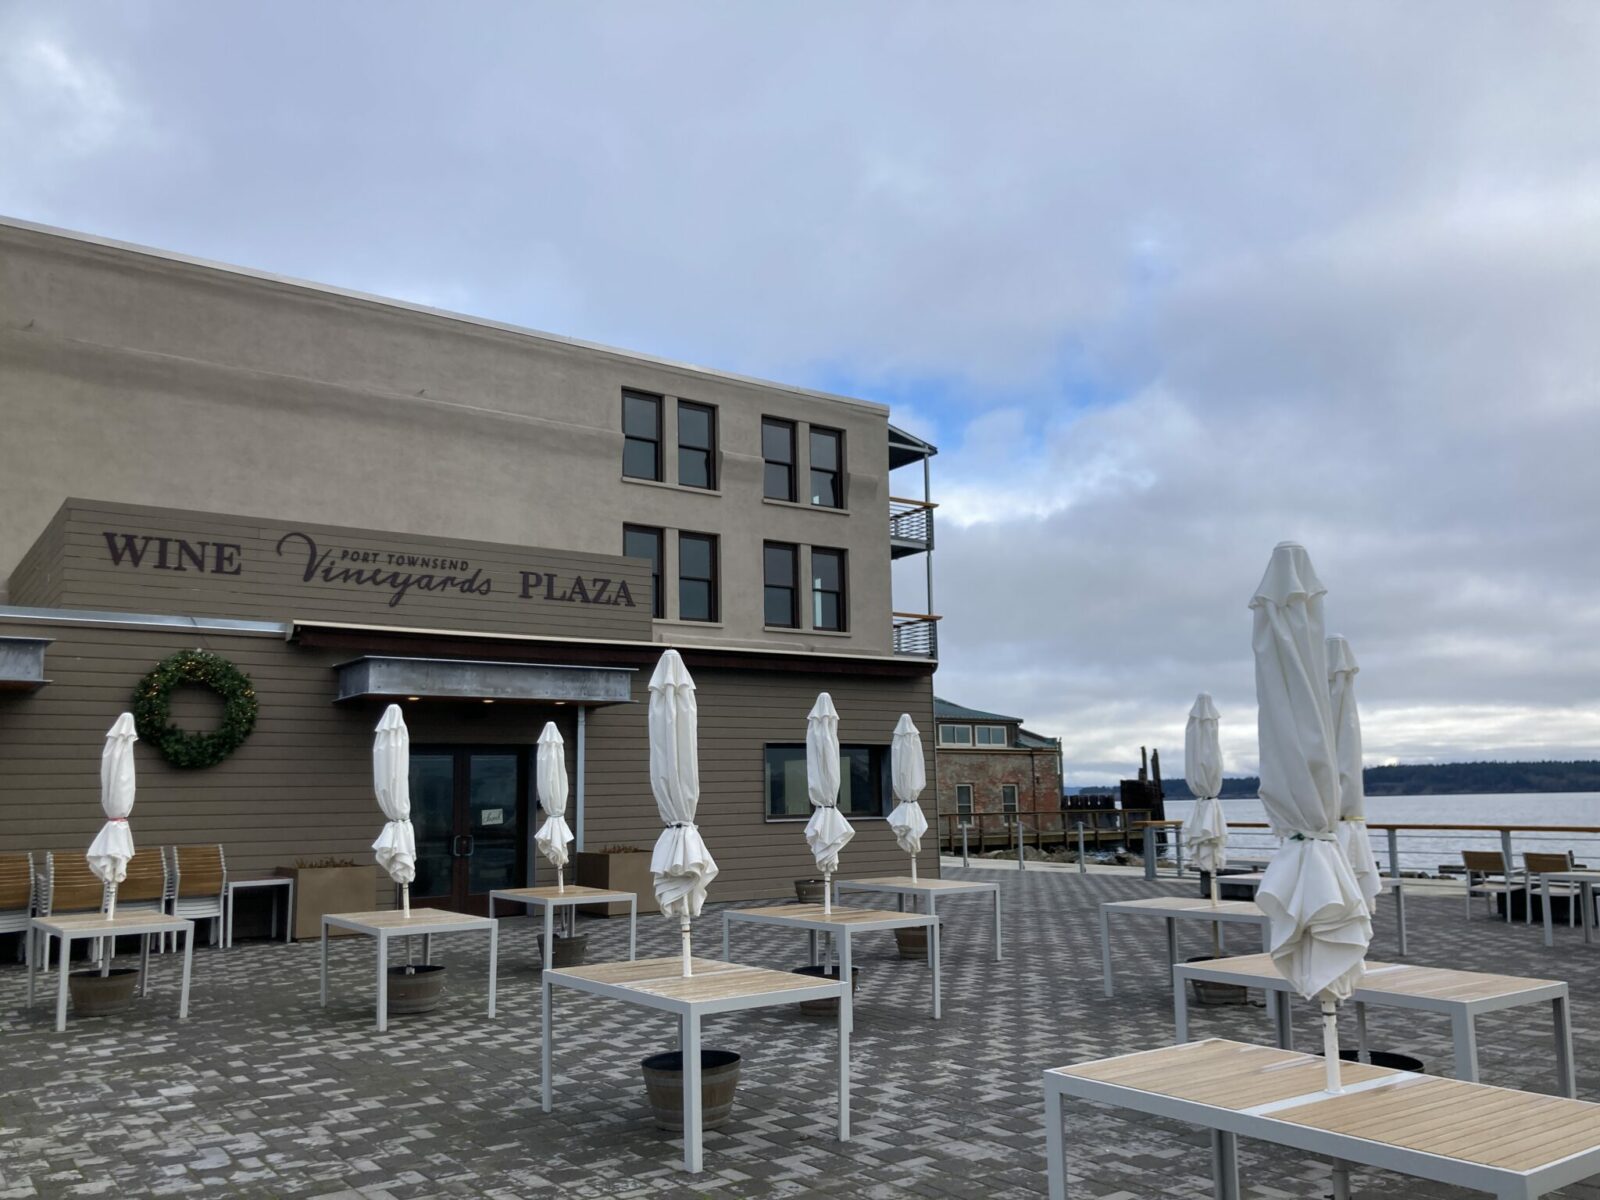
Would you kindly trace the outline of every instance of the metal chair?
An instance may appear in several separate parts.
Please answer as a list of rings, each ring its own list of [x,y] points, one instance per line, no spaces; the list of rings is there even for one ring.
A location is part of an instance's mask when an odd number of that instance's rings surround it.
[[[1528,880],[1530,896],[1537,893],[1547,897],[1564,896],[1568,899],[1569,927],[1577,925],[1582,892],[1581,885],[1561,882],[1542,884],[1542,875],[1549,873],[1569,872],[1575,868],[1573,854],[1570,850],[1562,853],[1546,852],[1524,852],[1525,875]]]
[[[0,933],[21,932],[28,937],[36,899],[36,886],[32,853],[0,855]],[[19,958],[25,955],[26,942],[19,942]]]
[[[1520,873],[1511,868],[1504,854],[1499,851],[1481,851],[1463,850],[1462,856],[1465,867],[1467,915],[1470,921],[1473,898],[1483,896],[1492,915],[1494,896],[1504,895],[1506,900],[1506,922],[1513,923],[1513,894],[1522,893],[1525,901],[1525,923],[1531,923],[1531,908],[1528,878],[1525,872]]]
[[[171,914],[181,918],[211,920],[210,945],[217,946],[220,942],[225,900],[227,873],[223,847],[219,844],[202,846],[175,846],[170,849],[173,885],[170,906]]]

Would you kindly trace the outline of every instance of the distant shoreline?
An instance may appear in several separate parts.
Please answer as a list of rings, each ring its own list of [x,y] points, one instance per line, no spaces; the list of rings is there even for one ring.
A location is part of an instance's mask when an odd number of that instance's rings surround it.
[[[1583,760],[1567,762],[1482,762],[1400,765],[1367,768],[1364,773],[1364,793],[1370,797],[1584,794],[1600,792],[1600,760]],[[1225,778],[1221,798],[1256,798],[1260,780],[1255,777]],[[1166,798],[1176,800],[1193,798],[1181,776],[1163,781]],[[1107,792],[1080,790],[1079,794],[1103,795]]]

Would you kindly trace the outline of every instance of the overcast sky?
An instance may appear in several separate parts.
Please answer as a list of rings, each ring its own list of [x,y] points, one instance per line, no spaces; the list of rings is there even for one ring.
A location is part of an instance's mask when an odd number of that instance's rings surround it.
[[[1178,774],[1185,714],[1197,689],[1217,696],[1230,774],[1255,768],[1248,599],[1277,540],[1304,540],[1329,590],[1329,621],[1356,649],[1369,762],[1600,756],[1600,4],[1579,2],[1063,3],[530,4],[9,2],[0,3],[0,212],[891,403],[897,422],[935,441],[940,525],[933,608],[944,615],[939,694],[1063,737],[1069,784],[1126,775],[1142,744],[1159,745]],[[921,609],[920,576],[897,588],[897,608]]]

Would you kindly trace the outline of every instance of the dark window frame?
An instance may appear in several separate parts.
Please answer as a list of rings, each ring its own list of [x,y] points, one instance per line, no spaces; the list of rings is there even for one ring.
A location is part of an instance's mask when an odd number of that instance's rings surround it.
[[[1020,786],[1013,783],[1004,783],[1000,785],[1001,797],[1001,809],[1003,813],[1015,816],[1020,810]],[[1011,797],[1008,803],[1007,796],[1009,790]]]
[[[959,825],[971,825],[973,821],[975,796],[973,785],[968,783],[959,783],[954,785],[956,802],[956,813]],[[963,790],[966,794],[966,804],[962,805],[962,796]]]
[[[763,626],[771,628],[800,629],[800,610],[799,606],[800,582],[799,544],[766,540],[763,544]],[[770,551],[786,551],[790,564],[790,584],[771,584],[767,566],[767,558]],[[775,623],[769,619],[768,600],[772,591],[786,589],[789,593],[789,622]]]
[[[1010,744],[1007,728],[1004,724],[979,724],[974,727],[974,746],[1007,748]],[[1000,741],[984,740],[986,736],[992,738],[996,731],[1000,732]]]
[[[812,547],[810,579],[812,595],[811,611],[813,629],[829,632],[848,632],[850,623],[848,617],[848,553],[845,549],[832,547]],[[818,555],[836,557],[838,570],[837,589],[826,589],[818,587],[816,560]],[[836,597],[838,621],[836,625],[823,625],[818,620],[818,601],[824,594]]]
[[[854,789],[849,798],[853,806],[847,808],[842,795],[839,811],[851,820],[886,820],[893,806],[891,767],[892,746],[870,743],[845,743],[840,746],[841,755],[847,760],[864,752],[867,756],[866,772],[875,794],[876,805],[872,808],[855,807]],[[773,815],[773,751],[783,751],[787,759],[804,763],[805,747],[804,742],[768,742],[763,747],[763,812],[765,821],[772,823],[808,821],[812,810],[807,792],[802,791],[795,805],[786,804],[784,813]]]
[[[812,506],[843,510],[846,506],[846,498],[844,492],[845,470],[845,434],[843,430],[813,425],[808,429],[808,496]],[[816,442],[819,437],[832,439],[834,444],[834,466],[830,468],[820,468],[815,465],[815,452]],[[831,486],[836,502],[831,504],[817,499],[815,482],[818,474],[830,477]]]
[[[665,593],[663,582],[665,539],[665,530],[661,527],[646,526],[624,523],[623,557],[645,557],[628,553],[628,538],[630,534],[641,534],[654,536],[656,548],[652,564],[652,619],[664,619],[666,614]]]
[[[970,723],[954,722],[938,722],[936,730],[936,744],[940,746],[971,747],[975,745],[973,727]],[[967,733],[967,739],[963,741],[952,738],[946,739],[943,732],[947,729],[956,730],[964,729]]]
[[[718,434],[718,414],[715,406],[679,398],[677,405],[678,485],[703,490],[715,491],[718,487],[718,467],[717,456]],[[683,415],[686,409],[705,413],[707,420],[707,445],[699,446],[685,442]],[[704,456],[706,483],[684,482],[684,457],[686,453]]]
[[[795,421],[774,417],[763,416],[761,423],[761,449],[764,466],[763,473],[763,498],[792,503],[797,502],[798,465],[797,461],[798,449],[797,437],[798,427]],[[767,457],[767,432],[769,428],[783,431],[787,438],[788,461]],[[787,489],[784,494],[774,495],[771,486],[772,470],[779,468],[787,472]]]
[[[720,535],[699,531],[679,530],[678,535],[678,562],[679,620],[701,623],[717,623],[721,621],[720,598]],[[704,541],[709,546],[709,577],[687,575],[685,569],[683,547],[686,540]],[[709,596],[708,616],[686,616],[683,610],[683,586],[686,582],[706,584]]]
[[[625,388],[622,393],[622,427],[624,442],[624,449],[622,465],[623,477],[629,479],[641,479],[653,482],[664,482],[662,454],[664,398],[659,395]],[[629,432],[628,412],[629,400],[647,402],[653,406],[655,414],[653,438]],[[653,464],[653,474],[641,475],[630,471],[628,463],[629,449],[635,445],[648,445],[651,449]]]

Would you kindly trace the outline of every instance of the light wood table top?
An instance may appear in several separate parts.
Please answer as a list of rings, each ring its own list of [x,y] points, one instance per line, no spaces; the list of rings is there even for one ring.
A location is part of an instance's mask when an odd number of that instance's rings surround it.
[[[570,885],[562,889],[550,886],[510,889],[496,889],[490,894],[495,898],[510,901],[527,901],[563,903],[569,902],[584,903],[611,898],[625,899],[636,894],[631,892],[574,885]]]
[[[844,929],[870,929],[875,927],[892,928],[901,926],[929,924],[935,919],[923,914],[894,912],[882,909],[859,909],[835,905],[826,913],[822,904],[800,904],[796,903],[765,907],[726,910],[725,916],[735,919],[800,923]]]
[[[108,934],[125,930],[129,932],[150,932],[187,929],[194,923],[190,920],[148,910],[131,909],[108,916],[103,912],[70,913],[32,918],[35,925],[53,932],[70,933],[75,936],[87,934]]]
[[[835,880],[835,886],[856,887],[870,887],[924,891],[992,891],[998,889],[998,884],[992,882],[951,880],[919,877],[914,879],[908,875]]]
[[[1469,1002],[1493,999],[1560,985],[1560,981],[1449,969],[1367,961],[1363,979],[1356,986],[1355,993],[1414,996],[1440,1000]],[[1269,953],[1216,959],[1196,965],[1207,971],[1223,972],[1272,984],[1282,981],[1282,974]]]
[[[693,975],[687,978],[682,977],[682,958],[676,956],[554,970],[548,973],[556,984],[566,979],[584,980],[683,1002],[717,1001],[797,991],[815,991],[819,981],[815,978],[787,972],[695,957],[691,959]]]
[[[1254,901],[1222,901],[1214,906],[1208,898],[1189,896],[1164,896],[1122,901],[1111,901],[1101,904],[1103,909],[1121,912],[1149,910],[1159,913],[1178,912],[1200,916],[1221,916],[1265,918],[1265,914]]]
[[[391,930],[408,931],[420,933],[446,926],[454,926],[457,930],[495,924],[490,918],[426,907],[410,909],[409,917],[400,909],[353,913],[326,914],[324,919],[346,927],[372,931]]]

